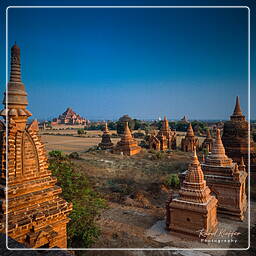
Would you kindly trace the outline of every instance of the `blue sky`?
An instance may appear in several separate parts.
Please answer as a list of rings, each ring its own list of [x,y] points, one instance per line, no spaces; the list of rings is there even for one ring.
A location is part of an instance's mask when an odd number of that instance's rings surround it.
[[[135,118],[149,119],[166,115],[171,119],[180,119],[184,114],[193,119],[228,119],[234,109],[235,95],[240,95],[243,112],[247,115],[248,53],[247,31],[248,26],[247,19],[248,12],[247,8],[232,9],[79,9],[9,9],[9,51],[15,40],[21,49],[22,79],[29,94],[29,108],[35,118],[47,118],[57,116],[70,106],[77,112],[90,119],[115,119],[126,113]],[[176,4],[187,1],[163,1],[163,4]],[[75,4],[74,1],[63,1],[63,5]],[[150,1],[136,1],[141,5],[149,4]],[[58,1],[44,1],[43,5],[56,3]],[[256,117],[253,104],[251,115],[252,119]],[[119,5],[120,1],[111,1],[110,5]],[[86,5],[89,1],[75,3]],[[190,6],[193,2],[196,4],[201,1],[189,1]],[[1,83],[3,90],[5,82],[2,78]],[[204,1],[204,3],[212,3],[217,1]],[[17,5],[14,0],[9,5]],[[0,77],[5,77],[3,69]],[[16,1],[21,6],[23,1]],[[252,96],[256,93],[253,88]]]

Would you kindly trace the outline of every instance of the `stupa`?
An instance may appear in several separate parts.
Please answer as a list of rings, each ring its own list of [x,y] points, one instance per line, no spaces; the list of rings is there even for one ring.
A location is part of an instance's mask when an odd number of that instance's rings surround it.
[[[98,146],[102,149],[112,149],[114,145],[111,141],[111,139],[107,123],[106,121],[104,128],[103,129],[102,139]]]
[[[237,95],[235,108],[232,116],[231,114],[230,120],[224,123],[224,127],[223,132],[222,139],[226,152],[226,154],[236,162],[240,163],[242,156],[248,169],[248,153],[250,148],[250,161],[251,171],[256,172],[256,161],[255,144],[251,137],[248,142],[248,133],[249,125],[244,116],[241,109],[240,104],[239,98]],[[250,145],[248,144],[250,140]]]
[[[153,134],[150,135],[149,140],[149,146],[150,148],[158,151],[161,150],[163,151],[169,149],[176,149],[176,133],[169,128],[169,123],[165,115],[163,122],[162,120],[162,126],[160,130],[157,135]]]
[[[240,166],[236,163],[230,158],[225,154],[225,149],[221,140],[220,132],[217,128],[216,139],[213,145],[212,152],[205,158],[205,162],[201,164],[207,184],[218,200],[218,212],[229,218],[237,220],[244,220],[244,214],[247,208],[247,199],[245,190],[247,173],[245,170],[244,161],[241,162]]]
[[[185,137],[186,138],[182,138],[181,143],[181,150],[187,152],[193,152],[195,147],[197,149],[199,146],[199,142],[198,138],[195,137],[193,129],[191,124],[190,122]]]
[[[125,133],[121,134],[121,139],[117,144],[113,151],[115,153],[121,153],[129,156],[134,155],[140,152],[142,147],[138,146],[137,141],[133,138],[127,122],[125,122],[124,132]]]
[[[208,153],[211,152],[213,143],[213,139],[212,137],[209,129],[207,129],[207,135],[205,139],[202,144],[202,149],[206,150]]]
[[[11,69],[10,80],[8,84],[8,109],[7,106],[7,97],[6,92],[3,103],[5,107],[1,112],[1,116],[5,117],[5,122],[1,122],[1,143],[0,147],[1,151],[1,169],[0,192],[1,203],[0,206],[0,217],[1,225],[0,232],[5,232],[6,225],[6,217],[8,222],[7,230],[8,236],[23,244],[28,247],[40,248],[38,247],[49,248],[54,247],[67,248],[67,242],[66,225],[69,221],[68,215],[72,209],[72,205],[58,196],[63,191],[56,185],[57,179],[51,176],[51,172],[48,168],[46,152],[38,134],[38,123],[35,119],[30,125],[27,125],[27,118],[32,115],[26,108],[28,104],[25,87],[21,80],[20,61],[20,48],[15,44],[11,49]],[[8,124],[8,140],[6,136],[5,125]],[[8,160],[6,157],[6,145],[8,145]]]
[[[217,219],[216,215],[217,209],[217,199],[213,196],[210,195],[211,192],[209,188],[206,184],[202,170],[196,154],[196,150],[194,150],[193,158],[186,172],[185,180],[182,182],[181,188],[177,197],[170,197],[167,203],[166,208],[166,228],[172,232],[181,233],[194,236],[199,237],[199,231],[203,230],[207,233],[215,232],[217,225]]]

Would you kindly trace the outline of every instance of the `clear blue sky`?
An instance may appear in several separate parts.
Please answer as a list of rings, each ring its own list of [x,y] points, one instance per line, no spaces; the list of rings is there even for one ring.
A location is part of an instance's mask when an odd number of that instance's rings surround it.
[[[184,114],[193,119],[228,119],[234,109],[235,95],[240,95],[243,112],[247,114],[248,57],[247,22],[248,9],[242,9],[27,9],[9,9],[9,51],[15,40],[21,49],[22,79],[29,94],[29,109],[35,118],[47,118],[57,116],[68,107],[90,119],[115,119],[126,113],[135,118],[148,119],[166,115],[171,119],[180,119]],[[84,5],[97,3],[107,5],[107,1],[11,1],[6,5],[41,4]],[[129,1],[125,4],[148,5],[196,4],[226,3],[222,1]],[[4,91],[5,75],[3,67],[1,73],[1,87]],[[109,1],[109,5],[120,5],[121,1]],[[256,114],[252,105],[251,119],[256,118]],[[231,4],[235,2],[239,6],[239,1],[225,1]],[[252,96],[256,93],[252,89]],[[1,64],[6,64],[1,59]],[[245,1],[240,1],[245,5]]]

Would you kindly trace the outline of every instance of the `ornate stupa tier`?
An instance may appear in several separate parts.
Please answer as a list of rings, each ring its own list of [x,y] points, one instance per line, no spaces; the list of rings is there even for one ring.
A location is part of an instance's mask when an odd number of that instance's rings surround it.
[[[205,181],[203,172],[201,168],[200,162],[199,162],[196,154],[196,150],[194,150],[194,155],[191,164],[190,164],[186,173],[185,179],[179,193],[180,195],[180,199],[183,200],[189,201],[191,202],[204,203],[208,201],[210,196],[210,190],[206,185],[206,181]]]
[[[26,122],[27,118],[32,115],[26,108],[27,104],[28,106],[27,94],[25,90],[25,87],[21,80],[20,57],[20,51],[19,47],[15,44],[11,49],[11,67],[10,80],[8,84],[8,91],[5,93],[3,103],[5,107],[0,113],[0,115],[5,117],[7,115],[11,117],[18,122],[22,123]],[[7,94],[8,92],[8,96],[7,98]]]
[[[231,158],[228,158],[226,154],[225,153],[225,149],[222,142],[219,129],[217,129],[216,135],[216,139],[213,145],[211,153],[207,156],[205,163],[206,165],[217,166],[222,166],[224,167],[229,166],[233,166],[233,162]]]

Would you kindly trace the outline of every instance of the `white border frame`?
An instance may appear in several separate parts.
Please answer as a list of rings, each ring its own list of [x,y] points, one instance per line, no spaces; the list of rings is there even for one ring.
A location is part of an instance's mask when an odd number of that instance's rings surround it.
[[[6,75],[6,97],[7,111],[8,109],[8,10],[18,8],[45,8],[43,9],[52,8],[73,8],[71,9],[80,8],[90,8],[97,9],[108,8],[106,9],[114,8],[118,9],[129,8],[133,9],[138,8],[146,8],[154,8],[158,9],[169,8],[186,9],[190,8],[197,9],[195,8],[202,9],[213,8],[220,9],[218,8],[231,9],[236,8],[248,10],[248,60],[248,120],[249,124],[248,131],[248,193],[248,248],[182,248],[174,248],[176,247],[164,248],[8,248],[8,237],[7,233],[8,225],[8,163],[8,143],[6,143],[6,213],[6,249],[13,251],[39,251],[52,250],[57,251],[61,250],[86,251],[110,251],[108,250],[121,251],[125,250],[134,251],[138,250],[153,251],[169,251],[178,250],[189,251],[193,250],[198,251],[244,251],[250,249],[250,223],[251,219],[250,210],[251,209],[250,204],[250,120],[250,88],[251,70],[250,61],[251,57],[250,52],[251,29],[250,24],[250,8],[247,6],[8,6],[6,9]],[[6,141],[8,141],[8,115],[6,115]]]

